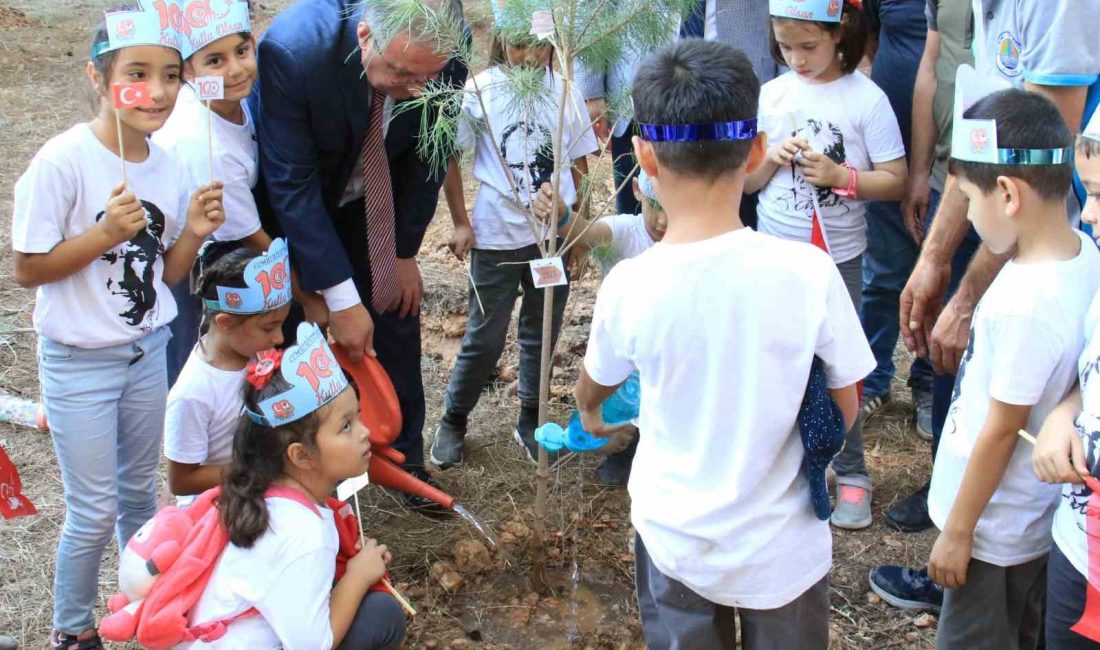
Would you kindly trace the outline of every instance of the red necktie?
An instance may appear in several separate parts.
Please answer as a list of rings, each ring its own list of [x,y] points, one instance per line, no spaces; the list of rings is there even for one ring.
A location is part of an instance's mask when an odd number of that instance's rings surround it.
[[[395,215],[389,166],[384,144],[383,127],[385,94],[373,90],[368,129],[364,140],[362,155],[363,163],[364,197],[367,237],[372,290],[371,304],[376,313],[386,312],[397,298],[396,273]]]

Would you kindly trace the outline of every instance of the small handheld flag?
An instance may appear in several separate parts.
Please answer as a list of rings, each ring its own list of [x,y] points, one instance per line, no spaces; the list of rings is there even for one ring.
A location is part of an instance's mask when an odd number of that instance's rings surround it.
[[[205,101],[208,113],[208,151],[210,184],[214,183],[214,160],[212,142],[212,129],[213,113],[211,109],[211,101],[224,99],[224,77],[218,76],[196,77],[195,84],[196,92],[199,100]]]
[[[150,107],[156,106],[150,95],[148,84],[144,82],[135,82],[131,83],[115,83],[111,85],[112,102],[115,109],[116,121],[116,127],[124,186],[127,182],[125,163],[124,142],[122,130],[121,109],[130,109]]]
[[[134,82],[132,83],[115,83],[111,85],[113,106],[117,109],[127,109],[149,107],[156,106],[151,98],[147,82]]]

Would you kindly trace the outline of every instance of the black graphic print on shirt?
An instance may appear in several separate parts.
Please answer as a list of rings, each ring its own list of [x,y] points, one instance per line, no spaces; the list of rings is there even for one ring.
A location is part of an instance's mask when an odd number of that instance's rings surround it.
[[[104,253],[100,259],[107,262],[112,268],[105,287],[110,294],[125,297],[128,308],[117,314],[130,326],[141,326],[156,307],[157,300],[154,265],[158,257],[165,253],[163,242],[165,228],[165,215],[155,204],[142,200],[148,226],[127,242]],[[104,217],[105,212],[100,212],[96,217],[97,222]]]
[[[969,362],[973,355],[976,337],[974,323],[977,319],[977,314],[978,310],[976,307],[972,320],[969,333],[967,347],[959,367],[954,384],[950,406],[947,418],[947,422],[950,426],[950,431],[944,431],[951,434],[956,433],[958,427],[956,420],[961,392],[961,387],[966,371]]]
[[[840,164],[846,161],[846,153],[843,133],[839,127],[831,122],[811,118],[795,132],[794,136],[806,139],[814,153],[823,153],[835,163]],[[794,163],[792,163],[795,181],[793,195],[782,208],[787,211],[795,211],[809,213],[814,207],[810,192],[816,191],[818,204],[824,211],[830,208],[839,208],[839,213],[835,210],[831,211],[834,215],[848,213],[851,209],[842,199],[829,188],[819,187],[807,182]]]
[[[1075,423],[1075,428],[1084,445],[1085,457],[1085,465],[1094,477],[1100,474],[1100,426],[1100,422],[1092,418],[1078,417]],[[1067,497],[1070,502],[1071,509],[1087,517],[1088,513],[1088,503],[1094,491],[1086,485],[1074,485]],[[1094,358],[1086,363],[1084,367],[1080,372],[1080,391],[1085,394],[1090,381],[1095,379],[1097,372],[1100,368],[1100,358]],[[1087,533],[1088,531],[1078,521],[1078,527]]]
[[[501,153],[519,189],[520,196],[524,203],[524,207],[529,207],[529,200],[543,183],[550,182],[553,174],[554,164],[553,148],[550,130],[542,125],[522,121],[506,126],[501,135]]]

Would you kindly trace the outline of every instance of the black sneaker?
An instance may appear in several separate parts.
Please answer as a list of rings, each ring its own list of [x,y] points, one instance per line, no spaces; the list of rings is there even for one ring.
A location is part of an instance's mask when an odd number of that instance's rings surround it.
[[[523,449],[528,459],[534,464],[538,463],[539,445],[534,435],[538,425],[538,406],[521,406],[520,416],[513,431],[513,436],[516,441]],[[559,452],[549,451],[548,466],[552,466],[559,459]]]
[[[76,635],[63,634],[57,631],[53,631],[50,636],[50,647],[54,650],[105,650],[105,647],[98,634],[93,631],[90,635],[83,639]]]
[[[467,432],[465,421],[459,421],[466,419],[445,414],[436,430],[434,440],[430,450],[430,461],[441,469],[446,469],[460,465],[463,459],[464,438]]]
[[[596,476],[600,484],[611,487],[626,487],[628,483],[633,461],[638,443],[638,437],[636,433],[629,446],[624,450],[608,456],[596,469]]]
[[[897,502],[886,511],[886,526],[902,532],[909,533],[920,532],[932,527],[933,523],[929,516],[927,502],[928,493],[930,485],[926,483],[911,496]]]
[[[435,518],[445,517],[454,514],[452,510],[430,499],[419,495],[405,494],[404,499],[404,504],[407,509],[425,516]],[[442,488],[423,467],[413,466],[407,466],[402,468],[411,475],[433,487],[442,490]]]
[[[943,602],[943,589],[928,576],[926,569],[913,569],[906,567],[890,565],[881,565],[871,569],[869,576],[870,585],[873,591],[886,602],[895,607],[910,610],[939,612]]]

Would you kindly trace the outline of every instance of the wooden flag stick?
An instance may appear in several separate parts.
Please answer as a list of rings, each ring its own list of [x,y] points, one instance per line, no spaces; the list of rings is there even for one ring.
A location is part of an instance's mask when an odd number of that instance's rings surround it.
[[[471,286],[474,292],[475,297],[483,316],[485,313],[484,307],[482,302],[472,274],[472,270],[471,266],[464,264],[464,268],[466,269],[468,277],[469,277]]]
[[[410,616],[416,616],[417,612],[409,602],[396,589],[389,580],[383,577],[381,581],[382,585]],[[359,496],[357,491],[354,496],[355,509],[359,525],[360,547],[362,548],[365,544],[365,535],[363,530]]]
[[[1018,435],[1029,443],[1034,446],[1037,442],[1036,438],[1025,430],[1022,429],[1018,431]]]
[[[119,151],[119,155],[121,162],[124,187],[128,185],[124,147],[120,109],[116,108],[115,110],[116,116],[116,129],[118,137]]]
[[[209,167],[210,185],[212,186],[214,182],[214,160],[212,146],[212,128],[213,114],[211,106],[212,104],[211,100],[207,100],[206,103],[208,111],[208,147]]]

